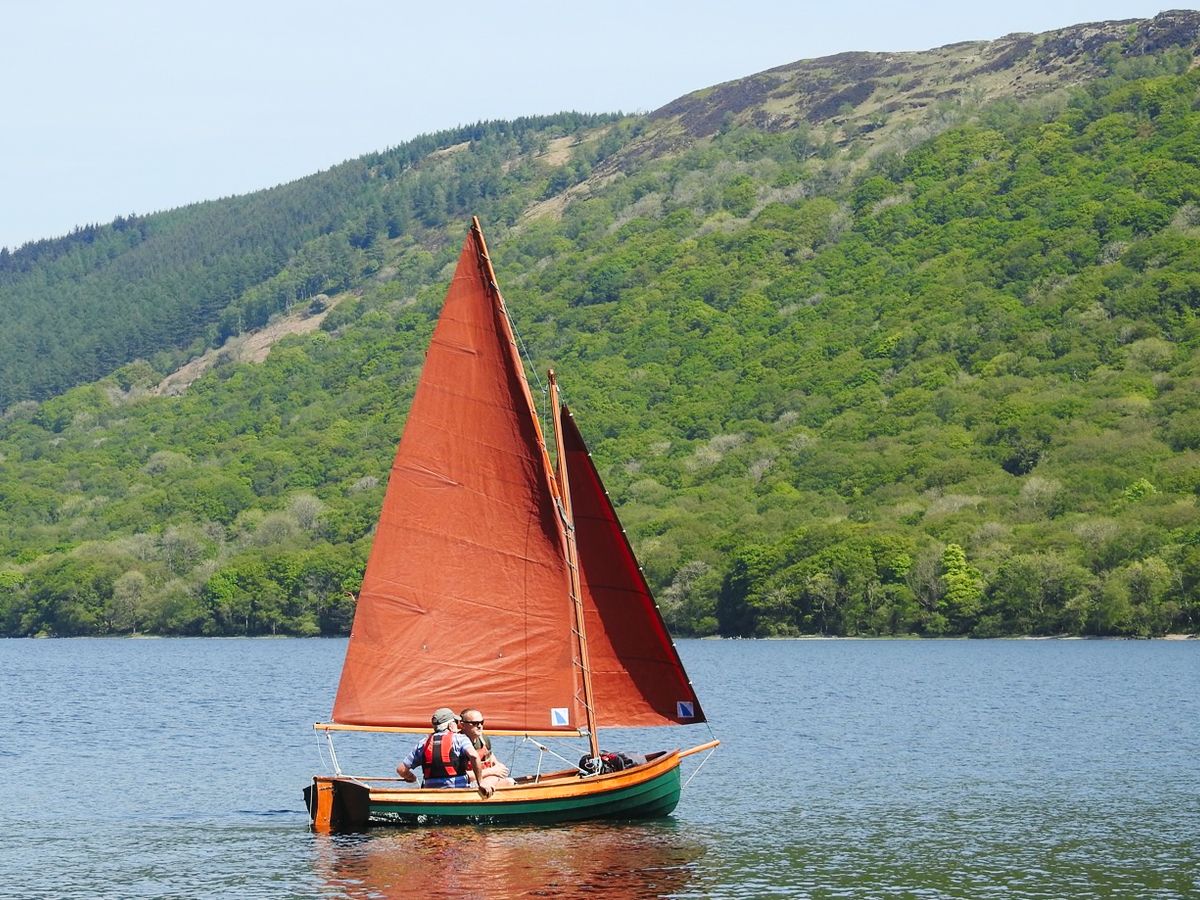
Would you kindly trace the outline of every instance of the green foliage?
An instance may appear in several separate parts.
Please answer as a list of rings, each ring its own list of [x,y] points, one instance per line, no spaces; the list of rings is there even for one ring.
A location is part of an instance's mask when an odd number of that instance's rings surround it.
[[[723,634],[758,636],[764,635],[771,624],[778,621],[782,609],[777,608],[779,598],[773,597],[766,588],[767,581],[779,563],[769,549],[752,545],[735,554],[723,580],[717,602],[717,624]]]
[[[347,630],[395,444],[469,212],[478,212],[532,373],[554,364],[673,631],[721,635],[1149,635],[1200,629],[1200,133],[1199,76],[1168,53],[1136,66],[1106,55],[1113,76],[1089,83],[1063,103],[972,109],[870,163],[809,127],[768,133],[730,118],[713,136],[679,145],[652,119],[572,115],[484,124],[418,140],[274,191],[86,230],[4,256],[0,279],[0,629],[3,633],[332,634]],[[280,342],[263,364],[219,363],[180,396],[155,396],[158,375],[228,335],[314,300],[335,305],[317,333]]]
[[[216,346],[230,336],[265,323],[272,316],[320,294],[345,290],[377,269],[379,242],[403,234],[414,222],[432,228],[474,212],[495,220],[506,194],[518,192],[531,175],[529,166],[504,176],[498,173],[500,159],[535,140],[577,131],[613,118],[564,112],[556,116],[481,123],[418,138],[386,152],[347,162],[322,173],[265,191],[146,216],[119,217],[110,225],[81,227],[65,238],[33,242],[0,254],[0,410],[23,399],[42,400],[111,373],[134,360],[165,353],[164,364],[172,368],[192,353],[194,342]],[[466,150],[450,154],[449,150],[470,142]]]

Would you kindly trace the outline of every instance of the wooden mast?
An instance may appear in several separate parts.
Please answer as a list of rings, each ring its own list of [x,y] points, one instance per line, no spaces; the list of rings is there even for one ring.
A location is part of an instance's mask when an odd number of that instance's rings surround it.
[[[570,592],[575,615],[575,623],[583,685],[584,704],[591,756],[594,760],[600,755],[593,699],[590,664],[587,642],[578,563],[578,556],[564,443],[560,425],[561,409],[557,380],[553,370],[549,370],[548,375],[552,421],[558,462],[556,471],[567,542],[567,561],[570,579]]]
[[[583,686],[583,699],[591,756],[596,759],[600,755],[593,699],[590,665],[587,645],[575,533],[565,461],[565,452],[559,421],[561,415],[556,377],[552,370],[548,372],[556,449],[559,462],[556,474],[550,466],[547,446],[537,417],[533,416],[533,423],[546,467],[558,492],[565,533],[570,590]],[[500,293],[478,217],[472,217],[472,232],[475,236],[489,292],[497,306],[505,336],[515,349],[516,341],[503,299]]]

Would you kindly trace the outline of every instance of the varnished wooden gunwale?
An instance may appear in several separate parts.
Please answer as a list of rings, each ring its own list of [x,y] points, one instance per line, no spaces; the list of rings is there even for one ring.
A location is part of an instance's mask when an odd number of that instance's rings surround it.
[[[492,798],[483,801],[474,788],[429,790],[418,788],[394,789],[390,788],[372,789],[370,795],[372,804],[390,802],[401,802],[419,805],[442,805],[464,802],[498,805],[509,803],[584,797],[618,790],[647,781],[679,765],[679,752],[675,750],[643,765],[621,771],[588,778],[580,778],[574,769],[544,776],[536,783],[498,787]]]

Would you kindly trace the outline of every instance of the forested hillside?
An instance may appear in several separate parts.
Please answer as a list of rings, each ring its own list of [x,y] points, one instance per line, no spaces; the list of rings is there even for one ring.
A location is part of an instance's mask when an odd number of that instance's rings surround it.
[[[1172,13],[1141,23],[1112,23],[909,55],[855,54],[786,67],[686,97],[648,117],[562,116],[480,126],[413,142],[268,193],[117,223],[1,257],[7,399],[0,435],[0,629],[3,633],[336,634],[347,627],[391,457],[444,288],[472,211],[482,218],[508,304],[536,375],[553,363],[674,631],[692,634],[1161,634],[1200,625],[1200,73],[1195,64],[1200,14]],[[315,335],[284,340],[260,366],[222,360],[180,397],[157,397],[154,387],[182,358],[323,293],[334,306]],[[36,327],[66,295],[83,311],[77,332],[50,340]],[[37,377],[21,375],[33,346],[81,367],[49,362]],[[101,380],[56,394],[62,385],[117,366]],[[186,321],[182,351],[165,336]]]
[[[532,176],[528,171],[501,173],[499,164],[517,151],[604,120],[601,116],[568,115],[475,125],[417,139],[390,151],[359,159],[276,189],[153,215],[122,217],[109,225],[80,227],[67,238],[29,243],[13,253],[0,248],[0,409],[20,400],[41,400],[81,383],[93,381],[136,359],[147,359],[161,372],[319,294],[346,290],[378,268],[386,253],[375,245],[379,240],[395,239],[417,226],[444,223],[448,210],[475,209],[510,219],[517,211],[504,205],[513,187]],[[429,154],[471,141],[475,152],[459,157],[451,182],[428,160]],[[420,173],[411,170],[426,159]]]

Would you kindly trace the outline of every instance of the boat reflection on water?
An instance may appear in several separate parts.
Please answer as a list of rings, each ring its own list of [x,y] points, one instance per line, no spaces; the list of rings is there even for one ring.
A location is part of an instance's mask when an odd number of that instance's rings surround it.
[[[678,894],[686,890],[698,861],[708,849],[672,820],[624,824],[602,823],[557,827],[484,829],[467,826],[432,829],[389,829],[354,835],[314,835],[314,867],[324,896],[356,898],[405,897],[560,897],[595,896],[658,897]]]

